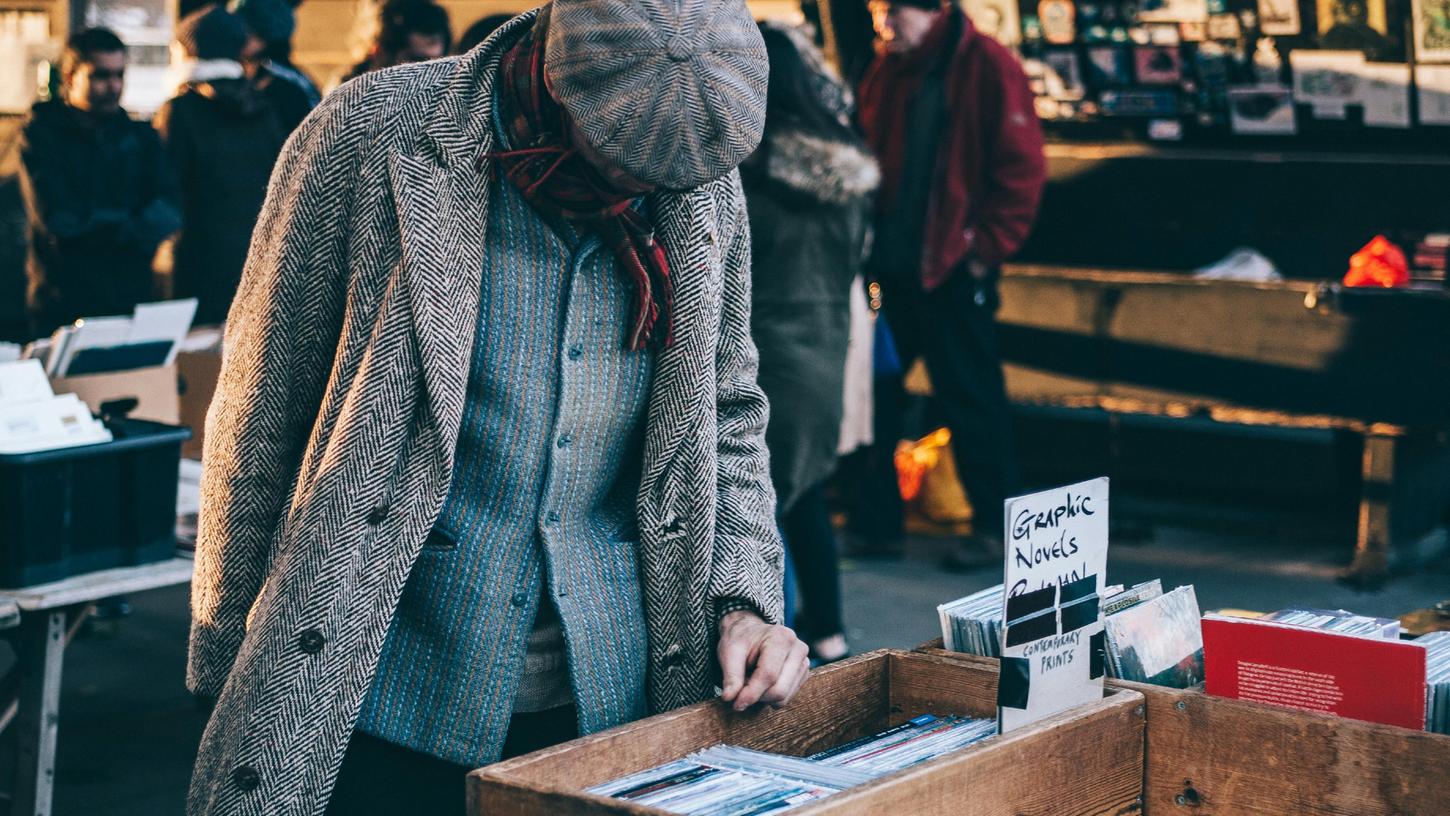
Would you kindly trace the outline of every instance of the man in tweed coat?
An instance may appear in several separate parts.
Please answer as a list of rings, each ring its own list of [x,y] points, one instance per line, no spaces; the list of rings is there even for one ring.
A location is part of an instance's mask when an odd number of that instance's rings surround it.
[[[353,777],[353,804],[401,785],[414,797],[403,812],[462,808],[462,771],[520,749],[710,697],[717,682],[737,710],[789,701],[806,674],[805,646],[781,626],[781,558],[763,438],[767,414],[749,333],[749,234],[735,166],[758,142],[763,116],[765,51],[743,5],[644,1],[562,0],[516,19],[467,56],[375,72],[338,88],[295,133],[277,166],[227,331],[225,364],[207,428],[188,687],[217,703],[199,750],[187,808],[191,814],[325,814],[335,786]],[[389,812],[383,798],[332,812]]]

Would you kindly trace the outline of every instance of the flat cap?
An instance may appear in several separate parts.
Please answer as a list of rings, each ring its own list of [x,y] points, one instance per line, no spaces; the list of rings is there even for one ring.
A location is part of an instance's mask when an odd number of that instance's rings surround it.
[[[757,148],[763,131],[769,62],[760,32],[742,0],[553,0],[545,48],[545,73],[553,94],[594,150],[638,179],[672,191],[693,188],[727,174]]]

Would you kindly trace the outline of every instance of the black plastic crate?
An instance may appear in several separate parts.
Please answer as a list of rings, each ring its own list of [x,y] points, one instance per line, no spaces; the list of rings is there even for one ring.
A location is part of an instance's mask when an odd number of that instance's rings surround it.
[[[145,564],[168,559],[176,553],[175,520],[181,445],[192,433],[185,428],[132,419],[109,419],[106,424],[115,438],[110,442],[87,446],[0,456],[0,587],[13,588],[59,580],[75,574],[114,567]]]

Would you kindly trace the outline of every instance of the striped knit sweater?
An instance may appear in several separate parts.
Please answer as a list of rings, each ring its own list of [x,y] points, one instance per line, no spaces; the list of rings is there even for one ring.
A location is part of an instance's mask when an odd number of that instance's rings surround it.
[[[405,747],[475,768],[497,759],[513,712],[555,703],[549,675],[552,610],[558,611],[582,734],[645,716],[647,638],[637,564],[635,506],[652,352],[624,350],[624,333],[633,295],[606,247],[561,225],[556,233],[507,181],[495,181],[488,217],[480,314],[450,495],[435,529],[407,582],[356,728]],[[532,632],[535,650],[528,663],[542,675],[529,676],[524,669]]]

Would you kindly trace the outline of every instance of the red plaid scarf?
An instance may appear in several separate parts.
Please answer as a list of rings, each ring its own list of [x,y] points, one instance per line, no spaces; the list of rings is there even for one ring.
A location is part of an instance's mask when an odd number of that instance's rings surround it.
[[[620,268],[635,286],[635,314],[627,330],[626,349],[641,350],[656,341],[667,347],[673,342],[671,322],[672,286],[666,257],[649,220],[631,206],[636,194],[623,191],[583,156],[569,138],[562,109],[549,93],[543,68],[544,44],[530,32],[502,57],[501,68],[508,136],[515,149],[485,154],[502,165],[506,177],[537,210],[592,229],[612,251]]]

